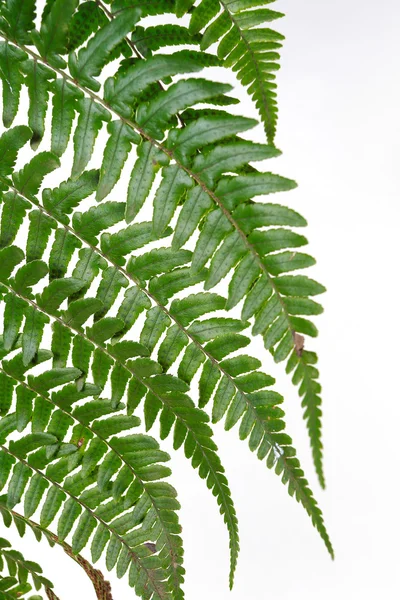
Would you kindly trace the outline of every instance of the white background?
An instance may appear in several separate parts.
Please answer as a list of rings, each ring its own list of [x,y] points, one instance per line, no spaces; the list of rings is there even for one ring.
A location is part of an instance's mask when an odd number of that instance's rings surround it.
[[[240,518],[241,550],[234,591],[228,592],[228,538],[213,498],[179,452],[173,454],[173,482],[179,491],[187,573],[186,594],[187,600],[246,600],[252,598],[277,600],[398,599],[400,591],[399,570],[399,446],[400,406],[398,388],[400,329],[398,322],[399,200],[400,4],[394,0],[337,0],[333,2],[283,0],[272,7],[288,14],[277,26],[286,36],[279,79],[280,116],[276,143],[284,155],[274,162],[273,171],[297,180],[299,188],[283,199],[309,220],[310,253],[319,259],[312,275],[327,285],[328,292],[322,299],[326,312],[317,320],[321,335],[313,347],[318,350],[324,394],[324,436],[327,491],[321,491],[314,475],[297,392],[279,370],[277,388],[285,396],[288,427],[312,487],[323,510],[338,558],[332,562],[303,509],[293,501],[275,476],[247,450],[234,431],[228,434],[217,428],[217,440]],[[94,600],[94,592],[84,573],[58,549],[49,551],[45,542],[38,545],[30,534],[16,544],[27,557],[41,562],[61,599]],[[110,575],[115,600],[135,597],[125,580],[117,581]],[[264,369],[276,375],[277,370],[259,344],[259,353],[266,357]],[[248,99],[245,114],[253,113]]]

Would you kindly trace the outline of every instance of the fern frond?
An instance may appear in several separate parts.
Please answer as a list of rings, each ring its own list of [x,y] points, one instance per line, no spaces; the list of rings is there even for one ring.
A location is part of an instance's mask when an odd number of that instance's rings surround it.
[[[163,453],[158,452],[156,442],[150,438],[136,435],[125,438],[113,438],[108,442],[108,437],[138,424],[138,418],[118,416],[91,424],[87,422],[88,409],[93,419],[119,410],[124,406],[114,406],[112,401],[92,401],[86,406],[81,406],[73,411],[71,404],[86,397],[99,395],[101,389],[98,385],[86,383],[83,391],[78,391],[74,384],[68,385],[50,398],[43,393],[53,387],[76,380],[82,372],[75,368],[53,368],[37,378],[30,377],[27,385],[22,379],[24,371],[23,356],[19,355],[5,363],[1,381],[2,415],[6,415],[12,403],[10,382],[18,383],[16,413],[3,419],[2,424],[6,435],[16,428],[21,432],[32,419],[32,433],[26,436],[26,451],[35,450],[37,446],[53,443],[50,460],[79,451],[81,456],[68,461],[73,470],[82,459],[82,482],[92,473],[98,461],[106,455],[98,471],[97,481],[101,494],[99,501],[111,496],[110,478],[120,471],[123,482],[123,488],[117,478],[113,495],[119,506],[116,514],[129,507],[133,501],[142,500],[144,514],[150,511],[147,516],[149,531],[142,534],[144,541],[156,542],[168,565],[167,569],[174,572],[170,575],[178,589],[181,581],[181,540],[176,534],[180,532],[176,517],[172,518],[171,509],[176,510],[179,506],[174,499],[176,492],[166,484],[151,483],[154,479],[167,476],[170,471],[154,464],[169,457]],[[69,532],[80,511],[74,502],[66,507],[59,521],[59,535],[63,540]],[[77,421],[73,435],[73,443],[63,443],[61,432],[65,435],[72,421]],[[97,548],[92,545],[93,558],[98,559],[105,546]],[[7,500],[13,507],[15,499],[14,488],[10,483],[8,494],[14,500]],[[36,491],[33,510],[24,506],[30,517],[40,499]],[[58,344],[64,332],[55,327],[54,331]],[[125,504],[120,500],[121,494],[130,485]],[[48,526],[56,514],[51,514],[51,518],[44,517]],[[127,532],[136,524],[132,517]],[[115,531],[110,530],[111,536],[110,546],[115,537]],[[43,356],[45,361],[53,355],[49,352]],[[49,507],[54,507],[54,499],[50,498]],[[52,406],[59,409],[51,416]],[[37,434],[45,429],[53,433]],[[40,466],[44,457],[37,456]],[[169,507],[163,506],[169,497]],[[103,358],[98,352],[97,362]],[[157,529],[156,533],[151,533],[151,527]],[[144,461],[147,448],[149,457]],[[36,410],[39,398],[40,409]],[[75,532],[75,537],[79,538],[79,532]],[[35,407],[32,402],[36,396]],[[92,439],[87,450],[86,445]],[[89,478],[87,485],[93,482]]]
[[[191,12],[190,32],[197,35],[203,30],[200,48],[204,50],[218,42],[218,55],[227,67],[232,67],[241,83],[246,87],[257,108],[264,126],[269,143],[273,143],[275,135],[278,112],[277,108],[275,74],[279,67],[280,50],[284,36],[275,31],[263,26],[283,16],[283,14],[264,7],[274,0],[202,0]],[[176,0],[177,15],[182,16],[194,4],[185,0]]]
[[[161,375],[157,363],[149,359],[138,359],[124,362],[119,358],[126,352],[128,356],[132,357],[132,349],[130,345],[121,343],[123,347],[119,353],[118,344],[109,349],[103,347],[103,343],[123,326],[123,322],[119,319],[103,317],[89,331],[89,335],[85,335],[71,326],[71,322],[57,317],[56,322],[78,334],[79,338],[73,342],[73,360],[74,368],[56,368],[47,372],[36,380],[30,380],[30,392],[35,392],[64,383],[63,377],[69,380],[79,380],[84,373],[76,367],[87,368],[91,352],[95,352],[93,370],[97,367],[96,362],[102,361],[102,368],[108,360],[108,368],[115,364],[111,377],[112,389],[111,407],[117,407],[131,376],[130,392],[134,397],[138,384],[143,395],[147,392],[145,404],[145,416],[147,429],[151,427],[158,413],[162,407],[161,422],[161,438],[167,437],[175,421],[174,433],[174,446],[176,450],[184,444],[186,458],[191,458],[193,467],[198,468],[201,477],[207,479],[207,483],[216,497],[231,534],[232,563],[234,568],[238,552],[237,529],[237,520],[226,479],[212,439],[212,431],[206,424],[208,417],[201,411],[195,408],[189,397],[184,393],[188,387],[184,382],[172,377]],[[28,323],[29,333],[34,329],[33,334],[22,338],[22,362],[24,363],[25,349],[28,345],[30,359],[33,336],[37,348],[43,328],[42,324],[51,318],[53,310],[46,312],[35,302],[18,294],[19,299],[25,301],[44,318],[40,322],[40,332],[37,328],[37,316],[33,324]],[[84,475],[93,470],[99,449],[96,445],[97,440],[101,441],[101,447],[105,449],[105,442],[101,435],[102,428],[99,422],[100,432],[95,428],[96,436],[93,459],[90,454],[90,448],[82,460]],[[168,539],[169,547],[168,560],[177,568],[179,564],[179,544],[177,548],[173,540]],[[65,393],[59,392],[57,398],[61,397],[63,402],[75,401],[81,397],[79,393],[76,399],[75,386],[69,386]],[[7,390],[2,403],[3,415],[11,404],[9,384],[11,380],[4,374],[5,378],[3,390]],[[96,376],[94,389],[87,383],[82,391],[83,395],[97,395],[102,389],[96,385]],[[135,419],[129,418],[115,421],[118,430],[121,422],[123,429],[134,426]],[[14,364],[9,364],[6,370],[12,377],[13,382],[17,381]],[[104,486],[104,475],[100,467],[98,483],[101,490]],[[44,438],[43,443],[56,443],[55,438]],[[174,584],[179,587],[180,578],[175,572],[174,576],[177,580]],[[46,303],[43,292],[40,302],[42,306]],[[147,347],[143,346],[138,350],[146,353]],[[118,452],[119,442],[115,439],[114,444]],[[64,279],[53,283],[63,283],[69,280]],[[54,302],[54,293],[48,296]],[[134,472],[135,477],[140,479],[140,474]],[[128,409],[129,413],[135,407],[131,405]],[[111,433],[114,433],[112,423],[110,423]],[[41,394],[42,399],[52,402]],[[13,292],[12,288],[7,286],[8,291]],[[17,374],[20,366],[17,360]],[[161,539],[160,544],[165,544],[165,540]],[[99,374],[104,378],[104,371]],[[31,441],[36,445],[36,438]],[[40,430],[44,429],[41,423]]]
[[[191,75],[221,62],[211,54],[190,50],[161,54],[156,51],[168,45],[198,43],[199,37],[181,27],[147,29],[138,24],[142,15],[172,13],[174,2],[114,2],[109,9],[101,3],[51,2],[44,11],[40,31],[33,31],[31,10],[22,19],[23,31],[15,25],[13,1],[6,1],[0,24],[0,69],[4,99],[10,100],[2,121],[10,128],[17,111],[21,89],[26,85],[29,97],[28,126],[16,126],[0,138],[0,187],[3,204],[0,228],[0,281],[5,317],[1,351],[0,392],[1,484],[7,487],[7,502],[10,509],[24,499],[28,519],[41,505],[41,525],[47,529],[60,511],[61,540],[72,534],[72,552],[80,552],[92,538],[93,561],[106,551],[106,566],[121,576],[129,569],[130,583],[140,597],[183,599],[183,556],[175,490],[162,480],[170,474],[164,463],[168,458],[154,439],[142,434],[119,435],[139,424],[133,413],[142,402],[146,431],[159,421],[161,440],[173,434],[173,448],[181,448],[216,497],[231,538],[231,586],[239,550],[237,517],[205,408],[211,400],[213,423],[226,416],[228,429],[241,420],[239,434],[279,476],[305,508],[331,553],[332,549],[320,513],[284,429],[279,395],[269,390],[275,379],[260,371],[261,361],[245,354],[231,355],[251,343],[245,333],[253,319],[253,335],[260,333],[277,363],[291,355],[300,360],[294,379],[300,385],[319,475],[322,480],[319,412],[309,408],[319,403],[317,373],[297,343],[300,334],[316,335],[315,325],[298,315],[318,314],[322,308],[310,298],[324,288],[303,275],[286,274],[313,265],[313,258],[296,250],[308,241],[291,229],[306,225],[301,215],[279,204],[254,202],[257,196],[294,188],[294,182],[248,165],[278,155],[276,147],[245,141],[238,136],[257,123],[213,107],[235,103],[228,85]],[[57,169],[72,135],[74,150],[71,177],[54,188],[40,191],[45,177]],[[42,151],[15,173],[16,155],[28,140],[35,151],[44,137],[51,95],[51,152]],[[124,201],[108,200],[132,154],[136,154]],[[100,170],[86,170],[104,124],[108,126]],[[103,67],[121,54],[130,58],[119,61],[116,72],[102,84]],[[152,221],[139,221],[141,207],[154,193]],[[231,273],[228,298],[209,291]],[[200,371],[198,408],[189,396],[193,377]],[[243,301],[242,320],[230,318],[223,312]],[[192,23],[205,18],[187,2],[184,10],[192,11]],[[90,4],[94,19],[85,29],[84,16]],[[22,226],[27,227],[26,243],[20,244]],[[197,234],[193,252],[184,247]],[[41,373],[25,374],[39,364]],[[190,289],[201,282],[204,293]],[[138,341],[128,338],[135,327]],[[50,333],[50,349],[42,344]]]
[[[255,378],[248,375],[242,375],[231,381],[233,385],[229,388],[220,384],[215,394],[213,408],[213,422],[219,421],[226,415],[225,428],[230,429],[240,421],[239,435],[242,440],[249,438],[249,446],[252,451],[257,451],[258,459],[265,460],[268,468],[274,468],[277,475],[281,476],[282,482],[288,485],[288,492],[301,503],[311,518],[314,525],[323,539],[330,554],[334,557],[334,552],[323,521],[321,512],[316,503],[302,471],[290,438],[287,434],[283,433],[285,424],[282,418],[284,414],[279,406],[284,399],[274,391],[256,391],[258,386]],[[249,368],[245,361],[236,358],[226,360],[226,367],[240,373],[246,372]]]
[[[320,396],[321,390],[321,386],[318,381],[319,373],[315,366],[318,360],[317,356],[314,352],[306,351],[298,352],[294,351],[288,361],[286,371],[289,373],[294,370],[292,380],[295,385],[299,385],[299,392],[302,398],[302,405],[304,409],[304,418],[306,421],[313,453],[314,462],[321,487],[325,489],[325,481],[322,464],[321,419],[322,415],[321,406],[322,401]]]

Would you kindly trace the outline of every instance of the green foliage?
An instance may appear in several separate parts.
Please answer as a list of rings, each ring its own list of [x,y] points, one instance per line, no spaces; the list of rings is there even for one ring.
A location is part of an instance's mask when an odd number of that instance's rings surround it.
[[[0,138],[0,294],[4,309],[0,376],[0,508],[6,525],[26,526],[64,547],[99,587],[109,589],[79,553],[89,546],[93,563],[104,556],[107,569],[125,577],[141,599],[183,600],[184,571],[178,495],[169,482],[169,456],[156,441],[171,438],[173,449],[181,450],[215,497],[229,533],[232,585],[239,552],[238,522],[226,475],[213,436],[213,424],[223,420],[227,431],[237,426],[239,436],[277,476],[306,510],[332,556],[332,547],[319,509],[303,473],[284,422],[283,399],[273,388],[275,379],[264,371],[264,362],[243,351],[259,333],[274,362],[285,362],[302,399],[317,473],[322,484],[321,399],[315,353],[303,349],[304,341],[318,333],[311,318],[323,310],[313,298],[325,289],[303,273],[315,260],[299,250],[308,242],[296,229],[307,225],[301,214],[263,196],[294,189],[295,182],[253,166],[280,154],[272,144],[277,114],[272,73],[278,36],[257,26],[280,15],[262,7],[266,2],[203,0],[199,3],[171,0],[95,2],[47,2],[38,30],[34,30],[35,2],[8,0],[0,6],[0,75],[3,91],[3,123],[7,129]],[[231,114],[222,108],[237,102],[227,84],[210,80],[206,67],[218,67],[226,57],[255,100],[268,134],[269,144],[255,143],[239,136],[257,125],[255,120]],[[191,12],[190,26],[167,24],[146,27],[141,18]],[[29,101],[26,124],[13,126],[25,87]],[[100,162],[91,168],[100,135],[105,141]],[[66,149],[72,153],[72,172],[62,171]],[[203,50],[221,38],[217,57]],[[146,204],[152,203],[152,215],[143,221],[140,213]],[[28,140],[34,153],[30,160],[21,161]],[[49,134],[50,150],[36,151]],[[130,169],[129,183],[124,188],[121,173]],[[52,172],[62,182],[52,186],[47,183]],[[226,297],[212,289],[225,283]]]
[[[125,12],[106,24],[103,28],[99,29],[89,41],[87,45],[79,51],[77,56],[72,52],[69,57],[69,66],[72,76],[79,81],[81,85],[85,85],[89,88],[98,91],[101,87],[99,82],[94,78],[101,74],[102,68],[107,61],[108,56],[112,51],[123,39],[128,32],[132,30],[141,13],[136,9],[130,9]]]
[[[229,1],[201,0],[191,12],[189,31],[194,35],[202,32],[201,49],[205,50],[213,44],[218,43],[217,54],[227,67],[233,68],[239,80],[248,90],[260,114],[268,140],[272,143],[276,133],[277,111],[275,73],[279,67],[278,63],[280,56],[278,52],[285,37],[264,25],[282,17],[283,14],[263,7],[274,0],[239,0]],[[176,11],[179,17],[183,15],[195,4],[190,0],[176,0]]]

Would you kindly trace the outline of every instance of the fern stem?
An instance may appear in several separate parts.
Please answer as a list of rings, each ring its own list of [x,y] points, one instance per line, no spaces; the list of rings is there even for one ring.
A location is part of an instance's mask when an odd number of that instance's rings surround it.
[[[75,555],[72,551],[71,546],[64,541],[61,541],[58,536],[49,530],[43,527],[34,521],[0,503],[1,508],[9,513],[13,517],[24,522],[28,527],[34,531],[38,531],[45,536],[49,543],[56,544],[62,548],[66,554],[76,562],[85,572],[93,584],[98,600],[112,600],[111,587],[108,581],[106,581],[101,571],[96,569],[84,558],[79,554]],[[47,595],[50,590],[53,595],[48,598],[57,598],[52,590],[46,589]]]
[[[81,566],[89,578],[91,580],[96,592],[98,600],[113,600],[112,596],[110,583],[105,580],[104,576],[100,570],[96,569],[85,559],[79,554],[76,556],[73,554],[72,549],[69,545],[64,543],[63,546],[65,552],[69,556]]]
[[[0,445],[0,449],[7,454],[26,466],[47,481],[53,486],[57,488],[79,504],[87,512],[100,523],[118,539],[120,543],[126,547],[131,558],[137,565],[139,569],[143,570],[148,578],[151,582],[160,600],[164,600],[165,596],[163,591],[158,588],[158,581],[153,577],[151,573],[142,563],[140,556],[135,553],[121,535],[120,535],[102,518],[97,515],[88,505],[66,489],[61,485],[43,472],[30,464],[28,461],[15,454],[3,445]]]

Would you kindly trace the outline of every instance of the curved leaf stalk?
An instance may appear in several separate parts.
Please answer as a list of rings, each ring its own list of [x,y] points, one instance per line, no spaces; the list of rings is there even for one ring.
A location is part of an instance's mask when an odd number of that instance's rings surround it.
[[[66,543],[61,543],[66,554],[75,560],[79,564],[91,581],[95,590],[98,600],[113,600],[110,583],[104,578],[104,576],[100,570],[96,569],[83,557],[80,554],[76,555],[72,552],[72,548]],[[59,543],[57,539],[56,543]]]
[[[15,519],[29,527],[34,533],[37,539],[44,535],[50,544],[60,546],[69,557],[73,560],[81,567],[92,582],[96,594],[97,600],[113,600],[110,583],[104,577],[101,571],[95,568],[84,557],[79,554],[74,554],[70,545],[64,541],[60,540],[58,536],[34,521],[15,511],[10,509],[4,504],[0,502],[0,506],[3,513],[5,512]],[[47,595],[50,600],[58,600],[58,596],[56,596],[52,588],[47,587],[46,590]]]

